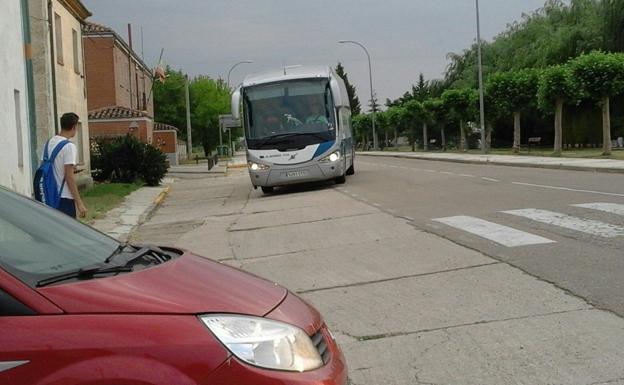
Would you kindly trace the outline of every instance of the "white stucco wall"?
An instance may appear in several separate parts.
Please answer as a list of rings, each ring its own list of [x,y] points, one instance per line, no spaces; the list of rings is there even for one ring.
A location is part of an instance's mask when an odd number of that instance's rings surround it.
[[[17,0],[3,1],[3,7],[0,13],[0,40],[2,44],[0,51],[0,67],[2,71],[0,78],[0,184],[13,190],[28,196],[32,195],[32,177],[30,147],[30,135],[29,130],[27,89],[21,9],[21,2]],[[22,152],[20,157],[18,147],[21,147]],[[16,99],[20,107],[16,109]],[[15,98],[17,90],[19,97]],[[22,132],[18,138],[18,131]]]
[[[88,171],[90,168],[88,114],[84,65],[81,26],[80,22],[58,1],[53,1],[53,12],[60,16],[63,45],[63,64],[59,64],[56,59],[56,82],[57,108],[59,119],[64,113],[73,112],[80,116],[81,130],[72,141],[79,147],[81,153],[79,163],[83,164]],[[77,31],[79,69],[77,74],[74,65],[73,38],[72,31]],[[59,55],[58,47],[55,47],[55,54]],[[54,26],[56,32],[57,25]]]

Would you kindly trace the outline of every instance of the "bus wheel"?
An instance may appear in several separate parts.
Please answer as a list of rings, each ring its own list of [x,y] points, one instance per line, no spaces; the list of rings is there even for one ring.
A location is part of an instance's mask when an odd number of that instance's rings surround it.
[[[338,184],[343,184],[346,182],[346,178],[345,174],[334,179],[335,183]]]
[[[353,164],[347,169],[346,174],[347,175],[354,175],[355,173],[354,164]]]
[[[261,185],[262,192],[266,194],[271,193],[274,191],[274,187],[262,186]]]

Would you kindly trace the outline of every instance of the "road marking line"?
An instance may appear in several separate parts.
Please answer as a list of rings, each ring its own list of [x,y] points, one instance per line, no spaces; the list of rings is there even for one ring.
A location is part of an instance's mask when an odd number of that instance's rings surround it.
[[[450,175],[457,175],[453,172],[443,171],[440,171],[440,173]]]
[[[575,189],[562,187],[543,185],[526,183],[518,182],[512,182],[513,184],[526,186],[537,187],[559,190],[578,192],[598,194],[602,195],[615,196],[624,197],[624,194],[618,193],[601,192],[597,191],[587,190]]]
[[[608,203],[589,203],[585,204],[577,204],[572,206],[602,211],[604,212],[611,213],[624,216],[624,205],[620,204]]]
[[[424,171],[426,172],[435,173],[438,171],[430,169],[425,169]]]
[[[465,174],[459,174],[459,176],[473,178],[477,177],[475,175]]]
[[[539,222],[585,233],[602,237],[609,238],[624,236],[624,227],[614,225],[598,221],[574,217],[560,213],[537,209],[522,209],[518,210],[502,211],[505,213],[530,219]]]
[[[355,194],[350,194],[353,196],[351,197],[358,198],[359,196],[359,195],[354,193]]]
[[[499,180],[492,178],[485,177],[481,177],[481,179],[488,181],[495,182],[499,182]]]
[[[378,203],[372,203],[373,205],[377,207],[381,207],[382,206]]]
[[[555,241],[506,226],[501,225],[470,216],[456,216],[452,217],[433,219],[433,220],[478,236],[508,247],[512,247],[532,245],[555,243]]]

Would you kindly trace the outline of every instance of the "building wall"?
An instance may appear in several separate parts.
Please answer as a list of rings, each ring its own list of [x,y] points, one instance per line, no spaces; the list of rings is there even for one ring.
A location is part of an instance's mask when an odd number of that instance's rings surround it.
[[[153,117],[154,112],[153,103],[153,95],[150,94],[152,82],[148,73],[128,53],[120,44],[116,44],[113,55],[114,59],[114,67],[116,100],[114,104],[116,105],[143,111],[147,111],[148,115]]]
[[[3,73],[0,77],[0,137],[0,184],[13,190],[28,196],[32,195],[32,178],[29,125],[28,113],[29,109],[27,95],[28,91],[26,79],[21,1],[11,1],[4,4],[0,16],[0,38],[2,42],[2,48],[0,52],[0,67]]]
[[[50,36],[48,22],[48,10],[47,1],[41,0],[28,0],[32,41],[31,43],[34,83],[36,125],[36,135],[35,142],[37,154],[37,159],[41,159],[43,146],[48,139],[55,134],[55,123],[53,103],[53,93]]]
[[[143,120],[127,120],[103,121],[91,120],[90,125],[91,137],[109,137],[122,136],[130,134],[139,138],[142,142],[149,143],[149,140],[153,132],[153,122],[145,119]],[[135,121],[137,122],[139,127],[134,131],[130,130],[130,124]]]
[[[89,111],[105,107],[116,105],[116,89],[114,65],[114,37],[108,37],[88,36],[83,39],[83,43],[85,50],[85,65],[87,85],[87,98]]]
[[[79,164],[84,166],[90,175],[90,154],[87,98],[83,54],[82,24],[79,20],[57,0],[53,4],[55,40],[54,38],[55,50],[57,108],[59,120],[64,113],[75,112],[80,118],[79,129],[73,141],[79,149]],[[62,35],[62,51],[57,43],[57,37],[59,27]],[[60,18],[60,26],[56,24],[58,20],[57,14]],[[74,39],[77,39],[77,43],[74,47]]]
[[[177,146],[177,135],[175,131],[171,130],[172,131],[166,130],[168,131],[154,131],[153,137],[154,137],[153,141],[153,145],[164,153],[175,153]]]

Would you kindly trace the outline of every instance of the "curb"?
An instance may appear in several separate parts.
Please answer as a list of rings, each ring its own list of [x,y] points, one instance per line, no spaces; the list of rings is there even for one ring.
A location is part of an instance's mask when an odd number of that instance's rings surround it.
[[[545,164],[523,163],[500,161],[493,161],[488,159],[484,161],[463,159],[446,159],[415,155],[383,154],[369,154],[360,152],[355,154],[359,156],[381,157],[422,160],[456,163],[507,166],[516,167],[533,168],[550,169],[576,171],[594,172],[613,173],[624,174],[624,168],[600,167],[582,166],[559,164]]]
[[[237,164],[233,165],[227,165],[228,170],[230,168],[238,169],[239,168],[246,168],[247,166],[247,164]]]
[[[132,230],[127,234],[130,235],[136,228],[136,227],[146,222],[153,214],[156,210],[162,203],[170,191],[171,189],[171,185],[169,185],[163,189],[153,201],[151,205],[139,216],[137,224],[133,226]]]

